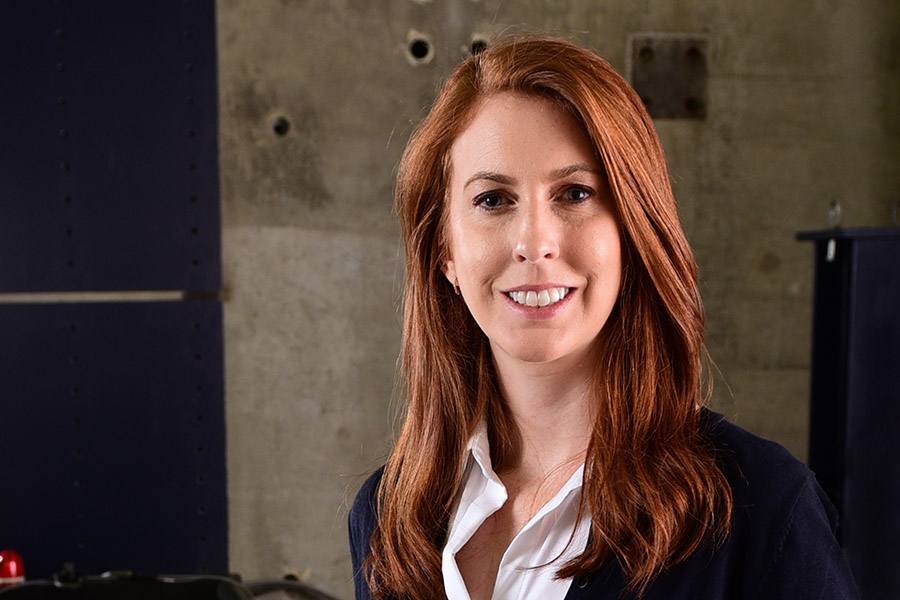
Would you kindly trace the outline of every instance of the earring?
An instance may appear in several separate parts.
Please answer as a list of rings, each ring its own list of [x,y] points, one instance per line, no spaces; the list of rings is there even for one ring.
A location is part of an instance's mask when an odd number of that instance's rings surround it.
[[[458,284],[458,280],[454,280],[453,285],[454,291],[457,296],[461,295],[460,294],[460,290]]]

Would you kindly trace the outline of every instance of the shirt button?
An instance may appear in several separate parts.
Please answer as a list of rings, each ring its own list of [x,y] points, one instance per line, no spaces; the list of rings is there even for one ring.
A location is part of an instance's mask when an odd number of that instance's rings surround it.
[[[579,588],[583,589],[587,587],[589,583],[589,577],[587,576],[581,576],[576,580],[576,584]]]

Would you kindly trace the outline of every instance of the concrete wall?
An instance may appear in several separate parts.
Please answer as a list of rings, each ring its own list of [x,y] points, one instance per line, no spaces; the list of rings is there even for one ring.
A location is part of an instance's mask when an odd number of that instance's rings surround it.
[[[473,36],[536,29],[568,35],[596,49],[624,72],[627,35],[642,32],[706,34],[711,42],[708,119],[701,121],[658,121],[687,232],[697,253],[709,322],[708,345],[719,370],[712,404],[742,425],[781,442],[802,458],[806,446],[813,247],[794,240],[795,231],[824,228],[831,201],[842,204],[844,225],[889,225],[900,194],[900,5],[886,0],[729,1],[577,0],[218,0],[227,398],[232,569],[252,580],[294,570],[342,597],[352,597],[345,528],[346,508],[363,476],[383,460],[390,439],[396,357],[399,343],[398,288],[401,272],[391,194],[395,164],[412,127],[428,105],[442,76],[464,55]],[[433,53],[420,65],[407,55],[407,40],[420,33],[432,41]]]

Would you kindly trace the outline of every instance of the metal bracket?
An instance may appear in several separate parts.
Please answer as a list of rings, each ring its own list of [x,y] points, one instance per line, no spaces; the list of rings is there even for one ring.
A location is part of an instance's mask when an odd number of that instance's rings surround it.
[[[705,36],[696,34],[650,34],[633,34],[629,36],[628,70],[631,83],[643,101],[651,117],[662,119],[705,119],[707,115],[707,91],[709,43]]]

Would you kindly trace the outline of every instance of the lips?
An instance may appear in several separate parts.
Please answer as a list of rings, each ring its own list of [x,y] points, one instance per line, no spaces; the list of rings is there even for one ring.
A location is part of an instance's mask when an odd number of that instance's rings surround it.
[[[507,292],[508,296],[516,303],[528,307],[545,307],[556,303],[563,299],[569,292],[569,288],[565,287],[556,287],[539,290],[515,291]]]

